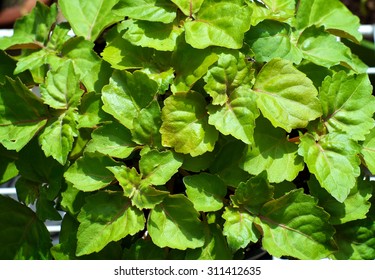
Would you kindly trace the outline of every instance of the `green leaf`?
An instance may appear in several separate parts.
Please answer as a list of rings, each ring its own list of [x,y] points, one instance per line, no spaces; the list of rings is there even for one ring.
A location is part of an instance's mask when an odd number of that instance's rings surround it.
[[[168,192],[158,190],[149,185],[147,181],[142,181],[142,175],[138,174],[134,167],[131,169],[125,166],[118,166],[114,167],[107,167],[115,176],[124,191],[124,195],[130,198],[133,205],[141,210],[145,208],[150,209],[154,208],[157,204],[161,203],[166,196],[168,196]]]
[[[176,17],[176,7],[167,0],[119,0],[118,4],[113,8],[113,13],[114,13],[123,17],[128,17],[134,19],[156,22],[170,23],[173,22]]]
[[[362,36],[359,30],[360,23],[358,17],[352,14],[345,5],[338,0],[333,0],[328,2],[324,0],[301,0],[298,9],[296,16],[296,23],[299,29],[304,29],[310,26],[316,25],[317,27],[324,26],[326,30],[338,36],[348,38],[356,42],[362,41]]]
[[[336,36],[326,33],[323,28],[319,28],[312,26],[305,30],[298,39],[298,47],[301,51],[304,58],[314,63],[328,68],[340,64],[352,69],[357,72],[365,73],[368,67],[362,61],[356,61],[349,47],[338,41]]]
[[[248,180],[251,175],[240,167],[241,158],[243,157],[246,146],[243,142],[236,139],[230,139],[217,149],[217,152],[213,161],[209,169],[210,172],[219,176],[226,184],[235,188],[242,182],[244,182]]]
[[[78,136],[77,135],[76,125],[74,119],[74,114],[72,111],[68,111],[65,113],[60,115],[59,117],[50,119],[47,123],[44,129],[39,136],[39,141],[47,157],[51,156],[63,165],[66,163],[69,154],[73,147],[74,137]]]
[[[317,206],[317,202],[313,197],[303,194],[303,189],[292,191],[280,198],[271,201],[265,204],[262,209],[259,216],[255,219],[255,223],[259,225],[262,229],[263,233],[262,245],[270,254],[276,257],[286,256],[290,256],[301,259],[320,259],[325,258],[332,253],[334,249],[332,239],[334,232],[334,228],[328,223],[329,215],[321,208]]]
[[[101,94],[93,92],[87,93],[82,96],[79,108],[79,115],[77,115],[77,128],[96,128],[100,124],[109,121],[113,121],[113,118],[102,110],[103,103],[101,99]]]
[[[110,68],[110,65],[103,61],[99,56],[94,50],[94,43],[88,41],[81,37],[74,37],[65,43],[61,50],[61,54],[62,58],[56,60],[56,56],[50,63],[53,68],[59,67],[60,63],[63,63],[67,60],[72,60],[74,66],[75,72],[80,75],[80,79],[86,88],[88,92],[94,91],[97,92],[101,92],[103,86],[107,84],[112,72]],[[56,61],[60,61],[58,62],[56,66]]]
[[[80,223],[78,230],[77,237],[78,238],[76,255],[80,256],[94,252],[98,252],[104,248],[109,243],[113,241],[117,241],[129,235],[133,235],[143,229],[145,224],[145,219],[143,213],[139,210],[131,205],[130,200],[118,192],[99,192],[86,199],[86,202],[78,216],[78,220]]]
[[[223,230],[223,234],[226,236],[229,247],[234,251],[236,251],[241,248],[245,248],[250,242],[257,242],[260,236],[260,235],[254,224],[254,217],[250,215],[247,211],[237,208],[230,207],[226,207],[224,212],[223,217],[225,221]]]
[[[99,152],[105,155],[117,158],[126,159],[134,150],[136,145],[131,139],[131,134],[129,130],[116,122],[112,122],[114,123],[109,123],[102,126],[93,131],[91,135],[92,138],[87,145],[85,151],[88,152]]]
[[[183,179],[186,189],[186,193],[190,201],[194,203],[194,208],[198,211],[202,211],[207,212],[212,211],[216,211],[220,210],[223,206],[223,201],[226,194],[227,190],[226,186],[222,180],[215,175],[208,173],[201,173],[196,175],[186,176]]]
[[[48,72],[46,79],[46,83],[40,86],[41,95],[44,103],[55,109],[61,109],[76,108],[80,101],[81,96],[84,92],[80,89],[80,85],[79,76],[75,72],[72,61],[68,61],[59,68],[57,70]]]
[[[252,30],[245,34],[245,42],[249,44],[249,46],[255,54],[256,61],[263,62],[267,62],[275,58],[282,58],[290,61],[296,64],[300,63],[302,59],[302,54],[295,44],[292,32],[292,28],[288,24],[270,20],[265,20],[250,29]]]
[[[375,110],[375,99],[372,95],[372,87],[368,75],[364,74],[348,76],[345,72],[339,72],[331,77],[329,76],[325,79],[320,90],[320,94],[319,96],[322,104],[324,121],[329,132],[339,132],[348,134],[353,140],[365,140],[365,135],[368,134],[375,124],[373,117]]]
[[[203,96],[197,92],[182,92],[169,96],[164,102],[164,106],[162,110],[162,120],[163,122],[160,131],[162,135],[162,144],[166,147],[170,147],[174,148],[176,152],[197,156],[213,150],[216,141],[218,137],[218,133],[215,128],[208,124],[208,118],[206,110],[206,102]]]
[[[1,157],[0,166],[0,185],[17,176],[18,174],[18,170],[15,164],[15,161],[18,157],[16,152],[14,151],[10,151],[6,149],[1,145],[0,146],[0,159]]]
[[[298,153],[303,156],[308,168],[311,173],[315,175],[321,186],[329,192],[334,198],[340,202],[343,202],[348,196],[351,189],[356,185],[356,179],[360,174],[360,170],[359,166],[360,162],[357,154],[359,149],[357,143],[347,137],[345,134],[330,133],[316,139],[310,134],[306,134],[300,138],[301,142],[299,148]]]
[[[372,174],[375,174],[375,128],[373,128],[370,132],[370,133],[366,135],[366,138],[362,146],[361,155],[362,153],[367,168],[369,169]]]
[[[206,224],[205,231],[205,243],[203,247],[192,250],[188,250],[186,256],[186,260],[228,260],[232,259],[232,255],[225,238],[219,225],[215,224]]]
[[[303,159],[297,154],[298,146],[294,143],[289,142],[286,134],[284,130],[278,128],[274,128],[269,121],[261,117],[256,120],[256,127],[254,133],[254,144],[247,147],[245,154],[242,160],[241,167],[250,174],[257,175],[266,170],[269,182],[276,182],[291,181],[295,179],[299,173],[304,167]]]
[[[115,71],[112,77],[111,77],[109,85],[105,86],[102,92],[103,110],[112,115],[122,124],[126,127],[131,130],[133,129],[133,120],[138,117],[139,112],[144,108],[145,108],[153,101],[158,88],[157,83],[152,80],[150,80],[146,74],[139,71],[137,71],[132,74],[125,71]]]
[[[40,48],[47,43],[52,26],[55,22],[57,17],[58,11],[56,4],[51,5],[51,8],[43,4],[38,1],[34,9],[27,15],[17,20],[14,26],[14,33],[12,37],[6,37],[0,38],[0,49],[6,50],[11,47],[16,48]]]
[[[373,219],[369,218],[364,220],[355,221],[341,225],[336,227],[337,232],[335,238],[335,240],[340,250],[335,253],[334,256],[336,259],[343,260],[374,260],[375,256],[375,223]]]
[[[52,245],[49,233],[43,222],[38,219],[34,212],[22,204],[8,197],[0,196],[0,222],[1,226],[0,231],[0,259],[6,260],[19,259],[31,259],[38,260],[50,258],[50,249]]]
[[[156,206],[151,211],[147,224],[147,228],[154,244],[160,247],[168,247],[183,250],[190,248],[194,249],[203,246],[205,241],[204,230],[204,226],[198,218],[199,214],[194,208],[193,204],[182,194],[176,194],[165,198],[163,202]]]
[[[250,85],[254,77],[253,75],[254,71],[251,63],[247,62],[245,55],[237,51],[226,51],[219,55],[217,63],[211,66],[204,78],[206,84],[204,87],[205,91],[212,97],[212,104],[217,105],[224,105],[227,100],[229,95],[238,87],[241,86]]]
[[[170,23],[168,24],[156,22],[142,21],[134,21],[130,26],[126,33],[125,32],[124,38],[133,44],[137,46],[152,48],[161,51],[173,51],[175,48],[177,43],[177,39],[183,31],[183,29],[178,27],[175,23]]]
[[[274,192],[274,187],[267,182],[266,175],[264,173],[260,175],[252,178],[245,182],[240,183],[236,189],[234,194],[230,197],[234,205],[238,207],[243,207],[252,214],[258,214],[264,204],[269,201],[272,200]]]
[[[182,164],[182,160],[180,156],[173,152],[168,150],[160,152],[156,150],[151,150],[142,154],[139,163],[139,167],[140,171],[143,176],[144,183],[152,185],[163,185],[168,182],[175,173],[177,173]]]
[[[161,136],[159,131],[162,123],[161,118],[161,111],[160,106],[157,100],[153,100],[147,107],[142,109],[138,112],[138,116],[134,118],[133,123],[133,128],[131,131],[133,141],[139,144],[146,144],[152,147],[162,147],[161,142]]]
[[[94,191],[102,188],[110,184],[115,178],[113,174],[106,167],[115,166],[120,165],[109,157],[98,153],[86,153],[81,157],[73,164],[69,168],[65,173],[64,176],[67,181],[73,184],[74,187],[85,192],[90,191]]]
[[[321,187],[315,177],[312,177],[308,183],[311,194],[319,199],[319,205],[325,209],[330,215],[330,223],[334,225],[339,224],[343,224],[352,221],[361,219],[365,219],[368,212],[372,204],[369,201],[372,195],[372,186],[369,182],[359,178],[356,186],[352,188],[347,198],[341,203],[334,199],[326,190]]]
[[[175,3],[184,14],[191,17],[194,13],[198,12],[204,0],[188,0],[190,1],[182,0],[171,0],[171,2]]]
[[[47,59],[49,54],[50,54],[48,50],[46,49],[41,49],[39,50],[30,52],[23,56],[18,59],[17,66],[15,70],[14,69],[14,74],[18,74],[23,72],[27,70],[37,70],[42,66],[47,63]]]
[[[243,44],[244,33],[250,29],[250,23],[251,9],[246,5],[241,5],[232,1],[226,0],[205,0],[202,5],[199,11],[192,21],[186,21],[184,25],[186,42],[195,48],[202,49],[211,46],[219,46],[234,49],[240,49]]]
[[[162,260],[166,259],[166,255],[167,253],[164,249],[157,246],[150,240],[144,239],[139,239],[134,243],[133,243],[129,249],[124,248],[123,259],[130,260]]]
[[[78,36],[82,36],[86,39],[93,42],[97,39],[104,29],[117,22],[123,19],[122,15],[117,15],[112,12],[113,7],[120,1],[118,0],[94,0],[89,3],[84,0],[60,0],[59,5],[64,16],[70,23],[74,32]]]
[[[34,95],[19,79],[14,80],[7,78],[6,83],[0,86],[0,142],[5,148],[19,151],[30,141],[47,122],[47,112],[46,107],[42,104],[41,100]]]
[[[171,87],[172,93],[189,91],[199,79],[203,77],[207,72],[210,66],[214,64],[218,59],[218,55],[209,48],[203,50],[199,50],[192,47],[182,40],[179,40],[177,48],[175,52],[173,52],[172,61],[173,68],[175,69],[175,79],[173,84]]]
[[[266,0],[261,2],[256,1],[252,1],[247,4],[252,8],[251,23],[252,26],[256,26],[259,23],[265,20],[273,20],[283,22],[291,22],[292,20],[291,18],[295,16],[295,4],[296,6],[295,0]]]
[[[208,122],[224,135],[231,135],[236,138],[239,139],[245,143],[249,144],[253,143],[253,136],[255,125],[255,119],[260,115],[256,102],[257,96],[252,92],[250,87],[246,86],[241,86],[234,90],[230,95],[224,106],[212,105],[208,105],[209,117]]]
[[[46,188],[41,188],[40,191],[38,199],[36,203],[36,213],[39,219],[42,221],[50,220],[55,221],[60,221],[62,218],[57,209],[56,210],[56,205],[55,201],[48,199],[48,195],[45,189]]]
[[[106,46],[101,54],[104,60],[111,64],[112,68],[120,70],[131,69],[139,69],[143,68],[160,69],[164,70],[163,60],[164,56],[168,62],[170,59],[171,53],[158,51],[151,48],[143,48],[132,44],[123,38],[128,27],[131,21],[124,21],[108,31],[105,37],[107,45]]]
[[[306,127],[309,122],[321,116],[321,106],[317,96],[317,91],[311,80],[307,78],[305,74],[297,70],[290,61],[279,59],[273,59],[262,68],[257,77],[253,90],[258,96],[257,103],[259,108],[264,116],[272,122],[273,126],[282,128],[289,132],[293,129]]]

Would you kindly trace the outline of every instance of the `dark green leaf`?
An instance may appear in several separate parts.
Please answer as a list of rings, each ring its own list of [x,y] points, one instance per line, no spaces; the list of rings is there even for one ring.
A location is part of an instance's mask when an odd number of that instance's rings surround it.
[[[5,84],[0,86],[0,143],[8,149],[20,151],[47,122],[47,112],[46,107],[42,104],[41,100],[34,95],[19,79],[15,80],[8,78]]]
[[[0,196],[0,222],[1,226],[0,231],[0,259],[6,260],[17,259],[33,259],[38,260],[50,258],[50,249],[52,245],[49,233],[43,222],[38,219],[34,212],[25,206],[8,197]]]

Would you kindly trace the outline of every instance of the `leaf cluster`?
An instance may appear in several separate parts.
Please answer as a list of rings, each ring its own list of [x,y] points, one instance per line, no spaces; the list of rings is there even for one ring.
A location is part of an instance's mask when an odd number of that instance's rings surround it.
[[[375,259],[375,226],[372,184],[367,175],[375,172],[375,101],[365,65],[338,37],[357,43],[363,39],[358,31],[359,21],[340,1],[306,0],[109,0],[61,0],[49,7],[38,3],[32,12],[16,22],[13,37],[0,38],[0,183],[17,176],[16,188],[20,203],[0,195],[0,259],[240,259],[249,257],[255,245],[260,245],[272,256],[304,259]],[[59,243],[53,246],[43,221],[62,220]],[[59,22],[59,12],[67,20]]]

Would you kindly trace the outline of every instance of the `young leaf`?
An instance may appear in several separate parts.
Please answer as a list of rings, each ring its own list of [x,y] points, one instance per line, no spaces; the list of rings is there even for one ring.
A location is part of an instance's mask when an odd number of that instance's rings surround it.
[[[113,122],[102,126],[97,129],[91,134],[92,138],[87,145],[85,151],[88,152],[99,152],[106,155],[117,158],[126,159],[133,151],[136,145],[131,139],[131,134],[129,130],[117,122]]]
[[[74,32],[78,36],[82,36],[86,39],[93,42],[97,39],[104,29],[117,22],[123,19],[122,15],[117,15],[112,12],[112,9],[120,0],[94,0],[89,3],[84,0],[60,0],[59,5],[64,16],[70,23]]]
[[[303,189],[292,191],[280,198],[269,202],[264,205],[259,216],[253,221],[262,228],[263,234],[262,245],[269,253],[276,257],[286,256],[290,256],[301,259],[320,259],[325,258],[333,252],[333,246],[332,237],[334,233],[334,228],[328,223],[329,215],[321,208],[317,206],[317,202],[313,197],[303,194]]]
[[[205,91],[212,97],[212,104],[217,105],[224,105],[228,98],[228,97],[237,87],[242,86],[250,85],[253,78],[253,73],[252,64],[246,61],[245,55],[238,51],[226,51],[219,55],[217,63],[211,66],[204,78],[206,84],[204,87]]]
[[[306,134],[300,138],[301,142],[299,148],[298,153],[303,156],[308,168],[311,173],[315,175],[321,186],[327,190],[337,201],[342,202],[347,198],[351,189],[356,185],[356,178],[360,175],[359,160],[357,156],[358,150],[358,145],[344,134],[330,133],[317,139],[316,140],[312,134]]]
[[[199,214],[194,208],[192,203],[182,194],[176,194],[165,198],[163,202],[156,206],[151,211],[147,224],[147,228],[154,244],[160,247],[168,247],[183,250],[190,248],[194,249],[203,246],[205,241],[204,230],[204,226],[198,218]]]
[[[80,256],[94,252],[98,252],[104,248],[109,243],[113,241],[117,241],[128,235],[133,235],[144,228],[145,220],[143,213],[139,210],[131,205],[130,200],[118,192],[99,192],[86,199],[86,202],[78,216],[79,226],[77,236],[78,241],[76,255]]]
[[[273,199],[274,187],[267,182],[266,176],[263,172],[263,174],[256,177],[250,178],[247,182],[241,183],[239,185],[236,189],[234,194],[230,197],[233,203],[237,207],[243,207],[248,211],[255,215],[258,214],[263,205],[267,202]]]
[[[83,92],[80,88],[80,84],[79,77],[75,72],[74,67],[72,62],[68,60],[68,61],[59,68],[54,71],[47,72],[46,83],[41,85],[40,88],[41,95],[44,103],[55,109],[61,109],[76,108],[79,104]]]
[[[334,257],[339,260],[374,260],[375,256],[375,223],[373,219],[369,218],[368,219],[350,222],[336,227],[337,231],[335,238],[336,243],[340,249],[339,251],[335,252]]]
[[[219,46],[231,49],[239,49],[242,47],[244,34],[250,27],[250,23],[249,19],[251,14],[251,9],[246,5],[241,5],[232,1],[226,0],[205,0],[202,5],[199,11],[192,21],[186,21],[184,25],[186,42],[195,48],[202,49],[211,46]]]
[[[319,28],[313,26],[308,28],[302,33],[298,39],[298,47],[301,51],[304,58],[316,64],[329,68],[335,65],[343,65],[354,70],[355,72],[365,73],[368,67],[362,61],[356,61],[349,47],[338,41],[336,36],[330,34],[324,31],[323,27]]]
[[[144,47],[152,48],[161,51],[173,51],[176,46],[177,39],[184,30],[175,25],[175,23],[164,24],[164,23],[144,21],[133,21],[126,33],[123,37],[134,45]]]
[[[34,95],[19,79],[13,80],[7,77],[5,84],[0,86],[0,142],[5,148],[18,151],[22,149],[38,132],[38,131],[44,127],[47,122],[47,112],[46,107],[42,104],[41,100]]]
[[[183,179],[186,189],[186,193],[190,201],[193,201],[194,207],[197,211],[203,211],[207,212],[212,211],[216,211],[220,210],[223,206],[223,201],[225,196],[227,192],[226,186],[222,180],[216,176],[208,173],[201,173],[196,175],[186,176]]]
[[[214,105],[208,106],[209,116],[208,122],[224,135],[231,135],[247,144],[253,143],[253,134],[255,126],[255,119],[260,115],[256,102],[257,96],[251,91],[251,87],[247,86],[240,86],[233,91],[230,95],[224,106]]]
[[[289,132],[293,129],[306,127],[309,122],[321,116],[321,106],[317,95],[317,91],[311,80],[307,78],[305,74],[297,70],[290,61],[279,59],[273,59],[262,68],[257,77],[253,90],[258,96],[257,103],[259,108],[264,116],[272,122],[273,126],[282,128]]]
[[[250,242],[257,242],[260,237],[259,231],[256,228],[254,224],[254,217],[250,215],[247,211],[237,208],[227,207],[223,213],[223,217],[225,221],[223,230],[223,234],[226,236],[229,247],[234,251],[236,251],[241,248],[245,248]]]
[[[39,141],[47,157],[51,156],[63,165],[66,163],[69,154],[73,147],[73,143],[74,139],[77,135],[76,125],[74,119],[74,113],[71,111],[67,111],[66,113],[62,114],[57,118],[50,119],[44,129],[39,136]]]
[[[250,47],[255,54],[256,61],[263,62],[267,62],[275,58],[282,58],[291,61],[296,64],[300,63],[302,59],[302,54],[293,41],[292,34],[292,28],[288,24],[270,20],[265,20],[250,29],[252,31],[245,34],[245,42],[249,44]]]
[[[254,134],[254,144],[248,147],[242,160],[241,167],[250,174],[257,175],[264,171],[267,171],[267,176],[269,181],[278,183],[286,180],[291,181],[296,178],[299,172],[303,170],[304,166],[303,159],[297,154],[298,146],[295,144],[288,141],[285,131],[279,128],[275,128],[265,119],[261,117],[257,119]]]
[[[323,26],[330,32],[338,36],[348,38],[356,42],[362,41],[362,36],[359,30],[360,23],[359,18],[353,15],[344,4],[337,0],[333,0],[328,2],[324,0],[301,0],[298,9],[296,16],[296,23],[299,29],[304,29],[315,24],[318,27]]]
[[[119,0],[113,9],[113,13],[120,16],[124,17],[128,17],[133,19],[144,20],[153,22],[172,23],[176,17],[176,12],[177,8],[173,4],[166,0]]]
[[[197,92],[182,92],[168,97],[164,102],[165,105],[162,110],[162,120],[163,122],[160,131],[162,135],[162,144],[166,147],[170,147],[174,148],[176,152],[187,154],[188,153],[193,156],[197,156],[213,150],[216,141],[218,137],[218,133],[215,128],[209,125],[206,109],[206,102],[203,96]]]
[[[367,181],[362,180],[364,179],[359,179],[355,187],[352,188],[348,196],[343,203],[341,203],[334,199],[326,190],[321,187],[315,177],[312,177],[308,183],[311,194],[319,199],[319,205],[325,209],[330,215],[330,223],[334,225],[339,224],[343,224],[352,221],[361,219],[365,219],[368,212],[372,204],[369,201],[372,195],[372,185]]]
[[[64,176],[67,181],[73,184],[74,187],[85,192],[90,191],[94,191],[102,188],[110,184],[115,178],[113,174],[106,167],[115,166],[120,165],[109,157],[98,153],[86,153],[81,157],[73,164],[69,168],[65,173]]]
[[[112,115],[122,124],[127,128],[131,130],[133,129],[133,121],[138,115],[142,108],[146,108],[153,100],[158,88],[157,83],[149,79],[147,75],[139,71],[137,71],[132,74],[125,71],[115,71],[112,77],[111,77],[109,85],[105,86],[102,92],[103,110]]]
[[[151,150],[142,154],[139,163],[139,168],[142,175],[144,183],[152,185],[163,185],[168,182],[173,175],[178,171],[182,164],[182,160],[180,156],[171,151],[164,151],[160,152],[156,150]]]
[[[331,77],[329,76],[325,79],[320,90],[319,96],[322,104],[324,121],[326,126],[330,132],[339,132],[348,134],[353,140],[365,140],[365,135],[369,133],[370,129],[374,127],[375,123],[373,119],[373,115],[375,111],[375,99],[372,95],[372,87],[368,75],[364,74],[348,76],[344,71],[337,73]]]
[[[124,195],[130,198],[133,205],[140,209],[152,209],[156,205],[162,202],[165,197],[168,196],[168,192],[158,190],[149,185],[148,182],[142,182],[142,176],[133,168],[131,169],[125,166],[117,166],[113,167],[107,167],[115,176],[124,191]]]
[[[50,249],[52,245],[49,233],[43,222],[38,219],[34,212],[24,205],[8,197],[0,196],[0,222],[1,226],[0,231],[0,259],[6,260],[19,259],[31,259],[38,260],[50,258]]]

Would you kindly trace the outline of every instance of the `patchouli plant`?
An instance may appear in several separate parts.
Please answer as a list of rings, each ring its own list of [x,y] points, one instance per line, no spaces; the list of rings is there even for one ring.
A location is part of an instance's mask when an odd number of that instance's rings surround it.
[[[16,186],[19,202],[0,195],[0,259],[247,259],[257,245],[273,256],[303,259],[375,259],[375,234],[373,186],[368,174],[375,173],[375,101],[366,66],[344,43],[344,39],[358,44],[361,40],[358,19],[338,0],[61,0],[49,7],[38,4],[31,13],[15,22],[13,37],[0,38],[0,183],[17,176]],[[59,243],[53,246],[44,221],[62,219]],[[29,89],[39,87],[37,95]]]

